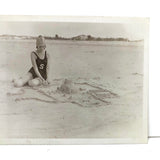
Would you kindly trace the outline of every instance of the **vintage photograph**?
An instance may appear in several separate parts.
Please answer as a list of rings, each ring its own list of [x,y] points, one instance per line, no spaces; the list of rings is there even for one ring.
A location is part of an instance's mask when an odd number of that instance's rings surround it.
[[[97,18],[95,22],[94,17],[90,18],[82,18],[74,17],[68,19],[61,17],[59,21],[57,17],[52,16],[48,19],[40,16],[30,17],[17,16],[13,18],[11,16],[7,18],[1,17],[0,22],[0,116],[0,144],[97,144],[120,143],[147,143],[148,131],[147,102],[148,88],[147,90],[148,80],[147,60],[148,56],[148,30],[149,22],[147,18]]]

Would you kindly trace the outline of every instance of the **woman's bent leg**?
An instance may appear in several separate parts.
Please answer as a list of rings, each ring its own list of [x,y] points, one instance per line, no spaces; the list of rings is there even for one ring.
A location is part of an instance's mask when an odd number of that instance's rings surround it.
[[[28,81],[28,85],[32,87],[38,86],[42,84],[42,80],[41,82],[40,78],[36,78]]]
[[[21,87],[25,85],[28,81],[32,79],[32,75],[29,71],[26,75],[21,78],[19,78],[19,79],[14,81],[14,86],[17,87]]]

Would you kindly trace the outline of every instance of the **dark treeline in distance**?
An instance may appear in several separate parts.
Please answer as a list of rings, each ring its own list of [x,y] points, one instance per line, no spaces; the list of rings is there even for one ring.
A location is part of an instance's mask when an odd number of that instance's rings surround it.
[[[44,36],[46,40],[70,40],[77,41],[75,40],[80,41],[120,41],[133,42],[133,39],[132,41],[126,38],[119,37],[117,38],[110,37],[108,38],[109,37],[105,38],[99,37],[94,37],[90,35],[80,35],[73,37],[68,38],[62,37],[57,34],[54,35],[56,36]],[[0,39],[25,39],[23,40],[28,39],[36,39],[36,37],[32,36],[26,36],[10,35],[0,35]],[[139,41],[143,41],[141,40],[134,40],[134,42]]]

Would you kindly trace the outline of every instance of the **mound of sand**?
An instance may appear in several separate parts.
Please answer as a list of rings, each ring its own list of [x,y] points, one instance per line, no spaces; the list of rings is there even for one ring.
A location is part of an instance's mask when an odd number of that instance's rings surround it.
[[[58,91],[65,94],[70,94],[77,93],[78,90],[74,83],[71,81],[73,80],[65,79],[62,83],[60,87],[57,87],[57,91]]]

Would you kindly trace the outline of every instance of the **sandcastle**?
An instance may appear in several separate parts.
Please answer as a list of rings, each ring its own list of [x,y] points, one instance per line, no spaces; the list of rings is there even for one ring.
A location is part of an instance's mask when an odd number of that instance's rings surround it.
[[[57,91],[59,91],[65,94],[72,94],[77,92],[77,88],[76,87],[72,81],[73,80],[65,79],[63,83],[62,83],[60,87],[57,87]]]

